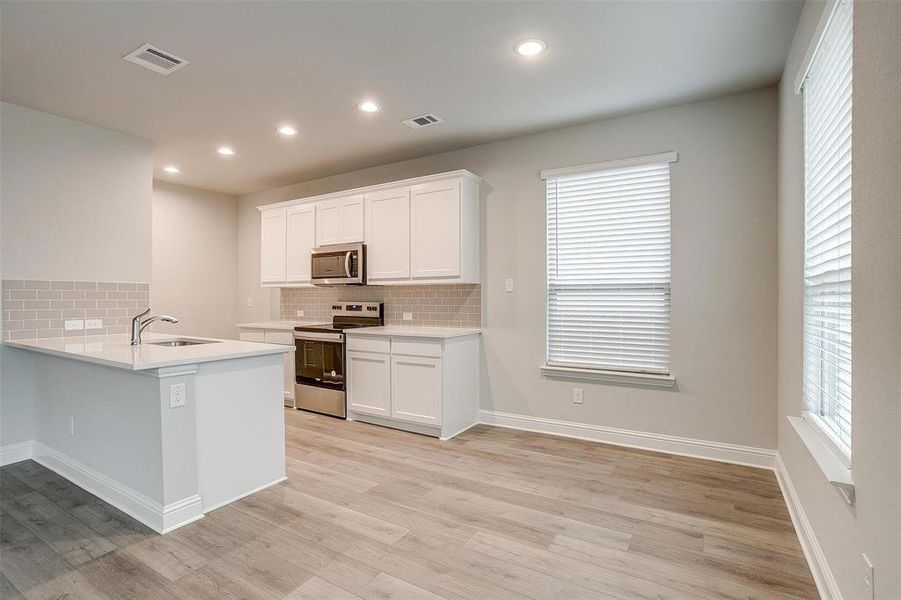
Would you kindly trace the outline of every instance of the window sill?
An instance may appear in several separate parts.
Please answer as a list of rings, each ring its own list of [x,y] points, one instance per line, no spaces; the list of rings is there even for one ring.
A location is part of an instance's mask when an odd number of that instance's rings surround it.
[[[827,479],[831,484],[838,488],[849,505],[853,506],[855,502],[855,489],[851,471],[822,438],[811,423],[803,417],[795,416],[788,416],[787,418]]]
[[[672,375],[661,375],[641,373],[635,373],[605,370],[543,365],[540,369],[541,374],[545,377],[556,379],[583,381],[588,381],[618,385],[627,385],[665,389],[673,389],[677,383]]]

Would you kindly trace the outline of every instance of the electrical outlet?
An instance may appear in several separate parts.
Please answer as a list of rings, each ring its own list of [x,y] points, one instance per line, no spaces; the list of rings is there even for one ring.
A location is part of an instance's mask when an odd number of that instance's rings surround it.
[[[253,298],[252,296],[247,298],[247,307],[252,308],[253,306]]]
[[[91,330],[102,329],[103,325],[102,319],[87,319],[84,323],[84,328],[87,330]]]
[[[406,321],[412,321],[413,319],[413,313],[409,312],[404,312],[402,316],[403,320]]]
[[[864,563],[864,579],[865,593],[864,600],[875,600],[875,592],[874,567],[866,554],[862,554],[862,558]]]
[[[84,329],[84,320],[66,320],[64,324],[64,329],[67,331],[75,331]]]
[[[186,402],[186,387],[184,383],[170,385],[170,408],[175,408],[185,406]]]
[[[73,416],[69,416],[69,421],[68,428],[69,434],[70,436],[74,436],[74,430],[75,426],[74,422],[74,418]]]
[[[583,388],[575,387],[573,389],[573,403],[578,404],[583,404]]]
[[[296,312],[296,316],[299,317],[304,317],[304,310],[297,310]]]
[[[514,279],[512,278],[506,278],[505,281],[505,292],[510,293],[514,292]]]

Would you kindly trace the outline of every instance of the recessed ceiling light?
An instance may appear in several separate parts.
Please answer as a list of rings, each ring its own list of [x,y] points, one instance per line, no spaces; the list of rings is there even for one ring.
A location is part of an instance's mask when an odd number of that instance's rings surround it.
[[[523,56],[534,56],[543,52],[547,49],[547,44],[545,41],[538,39],[527,39],[529,40],[524,40],[516,44],[515,48],[515,52]]]
[[[361,101],[357,106],[359,110],[363,112],[372,113],[376,112],[380,110],[380,106],[376,103],[372,101]]]
[[[177,174],[180,173],[180,169],[177,167],[172,165],[168,165],[163,168],[163,170],[167,173],[173,174]]]
[[[293,127],[288,125],[284,125],[277,128],[277,133],[287,137],[294,136],[298,134],[297,130]]]
[[[234,155],[235,151],[230,147],[226,146],[222,146],[217,149],[217,151],[220,155],[229,156]]]

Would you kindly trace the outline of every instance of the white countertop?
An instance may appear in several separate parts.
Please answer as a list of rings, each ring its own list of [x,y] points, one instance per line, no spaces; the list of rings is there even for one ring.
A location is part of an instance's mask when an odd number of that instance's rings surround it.
[[[279,345],[232,340],[223,340],[186,335],[171,335],[151,333],[144,333],[143,338],[144,343],[138,346],[131,346],[129,336],[123,334],[10,341],[3,342],[5,346],[118,368],[135,371],[272,354],[278,354],[294,351],[294,346]],[[213,343],[179,347],[170,347],[154,345],[146,342],[168,340],[176,338],[215,340]]]
[[[267,321],[248,323],[243,323],[237,324],[238,329],[239,328],[273,330],[286,331],[293,331],[295,327],[305,325],[322,323],[324,320],[306,320],[302,321],[284,320],[277,320],[273,321]]]
[[[481,334],[481,329],[475,328],[450,328],[428,327],[388,326],[381,326],[377,327],[367,327],[356,329],[346,330],[345,334],[349,336],[392,336],[417,337],[437,339],[443,339]]]

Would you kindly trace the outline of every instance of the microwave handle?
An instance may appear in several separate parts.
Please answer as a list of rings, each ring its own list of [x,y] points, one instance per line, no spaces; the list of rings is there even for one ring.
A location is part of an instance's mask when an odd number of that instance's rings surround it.
[[[345,260],[345,267],[346,277],[350,277],[351,275],[351,270],[350,265],[352,254],[351,250],[346,253]]]

